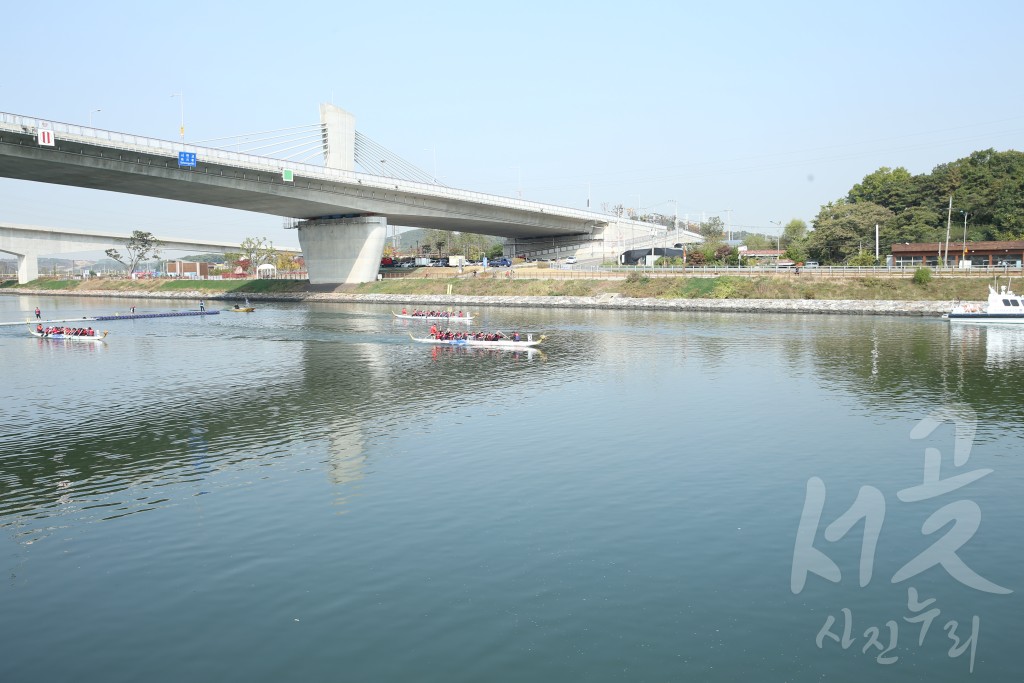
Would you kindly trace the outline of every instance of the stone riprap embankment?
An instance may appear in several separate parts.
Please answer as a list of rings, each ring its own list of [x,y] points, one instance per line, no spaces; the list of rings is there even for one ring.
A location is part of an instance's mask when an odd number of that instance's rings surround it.
[[[937,316],[950,311],[951,302],[943,301],[772,299],[669,299],[633,298],[611,295],[592,297],[548,296],[494,296],[395,294],[362,294],[339,292],[312,292],[261,294],[216,293],[197,291],[170,292],[92,291],[61,291],[16,289],[0,293],[27,296],[66,296],[149,299],[225,301],[236,302],[247,298],[251,301],[366,303],[442,308],[461,306],[527,307],[581,309],[628,309],[677,311],[877,315],[908,316]]]

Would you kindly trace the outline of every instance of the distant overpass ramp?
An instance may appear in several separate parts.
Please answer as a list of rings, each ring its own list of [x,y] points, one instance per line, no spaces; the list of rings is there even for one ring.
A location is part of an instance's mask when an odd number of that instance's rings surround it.
[[[59,228],[9,224],[0,224],[0,252],[9,253],[18,257],[18,278],[20,283],[24,284],[38,277],[38,258],[42,255],[122,248],[131,236],[117,233],[89,232]],[[160,250],[178,250],[202,253],[224,253],[237,252],[241,249],[238,243],[189,240],[174,238],[163,239],[157,236]],[[275,247],[280,251],[298,253],[297,249],[286,247]]]

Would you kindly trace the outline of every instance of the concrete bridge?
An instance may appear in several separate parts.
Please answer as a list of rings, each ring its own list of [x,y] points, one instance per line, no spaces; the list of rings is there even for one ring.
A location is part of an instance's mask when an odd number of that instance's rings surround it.
[[[492,235],[506,238],[506,255],[576,255],[614,257],[624,244],[701,240],[698,234],[597,213],[461,190],[433,184],[355,172],[355,117],[333,105],[320,105],[324,166],[300,163],[14,115],[0,113],[0,177],[112,191],[232,208],[293,218],[312,283],[366,282],[375,279],[389,224]]]
[[[123,247],[129,236],[115,233],[98,233],[46,227],[6,224],[0,224],[0,251],[16,255],[18,259],[18,281],[24,284],[38,277],[38,256],[46,254],[69,253]],[[162,239],[158,237],[161,250],[179,250],[203,253],[228,253],[240,251],[240,245],[236,243],[181,240],[176,238]],[[295,252],[299,250],[287,248],[276,248],[280,251]]]

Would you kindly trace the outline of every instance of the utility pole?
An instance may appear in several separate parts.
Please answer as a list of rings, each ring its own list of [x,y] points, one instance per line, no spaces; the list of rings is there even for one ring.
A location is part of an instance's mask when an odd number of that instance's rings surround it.
[[[781,252],[781,238],[783,230],[781,225],[781,221],[770,221],[769,222],[774,225],[778,227],[779,231],[777,235],[777,251]],[[779,256],[776,256],[776,260],[778,260]]]
[[[946,241],[945,256],[939,266],[944,266],[948,258],[948,250],[950,237],[951,221],[951,214],[953,195],[951,194],[949,201],[949,205],[947,217],[947,230]],[[942,255],[941,243],[940,245],[940,258]]]
[[[964,215],[964,235],[963,239],[961,261],[966,258],[967,250],[966,243],[967,233],[967,229],[968,211],[961,211]]]
[[[675,238],[677,242],[679,238],[678,233],[679,228],[678,213],[678,202],[675,200],[673,200],[674,208],[674,224]]]

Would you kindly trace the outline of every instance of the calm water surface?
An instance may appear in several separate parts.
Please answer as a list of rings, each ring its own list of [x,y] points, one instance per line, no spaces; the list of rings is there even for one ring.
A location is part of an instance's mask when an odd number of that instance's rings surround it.
[[[0,681],[566,681],[907,681],[1020,680],[1021,549],[1024,329],[958,329],[936,320],[900,318],[481,309],[479,328],[547,332],[544,354],[434,348],[408,341],[423,325],[393,319],[384,305],[265,304],[253,314],[109,322],[109,343],[96,345],[33,339],[22,328],[0,327],[0,570]],[[131,300],[0,296],[0,321],[24,320],[38,304],[48,319],[125,312]],[[941,479],[991,469],[970,483],[906,503],[897,493],[925,482],[927,448],[941,459]],[[894,575],[939,540],[951,544],[942,559],[894,583]],[[833,583],[812,570],[798,591],[791,577],[820,552],[842,575]],[[195,303],[138,300],[138,313],[195,307]],[[954,463],[954,421],[967,431],[960,463]],[[819,519],[814,514],[814,481],[827,490]],[[921,420],[945,408],[933,432]],[[982,590],[972,576],[1013,592]],[[813,541],[797,545],[802,518]],[[861,549],[867,526],[878,545]]]

